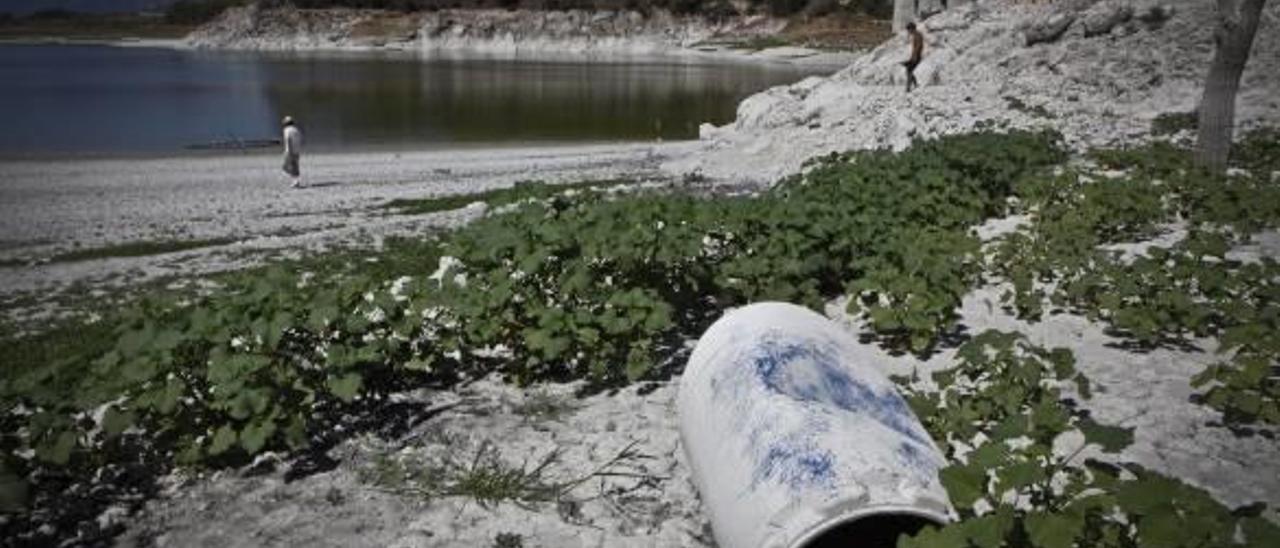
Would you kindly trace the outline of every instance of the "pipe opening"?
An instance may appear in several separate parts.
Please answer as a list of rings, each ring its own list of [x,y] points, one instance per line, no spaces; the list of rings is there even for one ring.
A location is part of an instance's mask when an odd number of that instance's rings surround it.
[[[915,515],[887,513],[868,516],[839,524],[823,532],[798,548],[894,548],[900,535],[914,535],[926,526],[937,525],[935,521]]]

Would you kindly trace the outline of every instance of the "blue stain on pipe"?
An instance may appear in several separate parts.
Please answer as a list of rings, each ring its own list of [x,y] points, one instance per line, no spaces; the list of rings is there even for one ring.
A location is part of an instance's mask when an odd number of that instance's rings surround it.
[[[809,487],[824,487],[831,488],[835,486],[834,455],[829,451],[817,449],[811,446],[799,446],[785,441],[771,444],[762,461],[753,474],[752,488],[763,481],[773,479],[779,481],[794,490]]]
[[[823,418],[825,413],[809,414],[804,427],[796,431],[778,432],[767,414],[761,415],[755,408],[759,388],[797,401],[868,417],[906,438],[895,451],[904,466],[920,474],[936,472],[937,464],[931,463],[918,447],[929,447],[927,435],[915,425],[914,416],[904,400],[890,387],[879,393],[853,376],[841,362],[838,347],[832,342],[820,340],[797,340],[793,335],[735,336],[735,342],[725,346],[743,351],[736,360],[749,367],[723,369],[709,381],[713,398],[741,411],[734,415],[733,429],[744,432],[756,464],[750,485],[744,487],[746,492],[753,491],[763,483],[776,483],[795,491],[805,489],[836,489],[838,485],[838,456],[816,443],[830,428]]]
[[[896,452],[902,462],[919,475],[928,475],[936,473],[940,464],[932,460],[915,445],[907,441],[904,441],[900,443]]]
[[[832,348],[824,348],[817,344],[800,344],[767,338],[759,342],[753,352],[755,371],[767,389],[800,401],[829,404],[846,411],[868,415],[878,422],[912,440],[927,445],[929,441],[925,435],[914,427],[911,411],[904,400],[891,388],[880,394],[855,379],[840,365],[837,353]],[[791,363],[805,359],[807,367],[795,367]]]

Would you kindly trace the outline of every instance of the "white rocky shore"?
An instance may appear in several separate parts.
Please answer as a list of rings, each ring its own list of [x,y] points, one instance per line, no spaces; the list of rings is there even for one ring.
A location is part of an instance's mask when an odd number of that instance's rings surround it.
[[[50,161],[38,160],[0,162],[0,285],[0,300],[40,295],[44,301],[72,287],[90,287],[95,295],[160,278],[197,276],[258,264],[268,258],[355,244],[374,245],[391,235],[418,235],[468,222],[483,212],[482,207],[422,216],[396,215],[382,207],[391,200],[478,193],[531,180],[559,183],[620,178],[642,180],[659,176],[658,164],[688,147],[688,143],[634,143],[309,154],[305,160],[306,188],[292,189],[279,171],[276,151],[163,158]],[[63,253],[143,241],[189,241],[210,241],[211,246],[141,257],[112,257],[82,261],[61,262],[49,260]],[[51,312],[46,303],[26,311],[36,317]]]
[[[785,20],[761,15],[737,16],[714,19],[697,16],[679,16],[660,10],[646,15],[630,10],[607,11],[450,10],[405,14],[372,10],[330,9],[326,10],[260,9],[255,5],[232,9],[189,35],[184,44],[196,48],[255,50],[404,50],[430,57],[460,55],[543,60],[558,59],[626,60],[640,56],[692,60],[707,59],[778,62],[813,65],[843,65],[854,59],[854,53],[795,47],[750,48],[751,41],[773,37],[787,25]]]
[[[1039,4],[1008,3],[1003,0],[983,0],[959,6],[923,21],[925,55],[916,75],[923,86],[909,94],[904,92],[905,75],[899,63],[908,57],[906,38],[888,41],[830,78],[813,77],[790,86],[776,87],[741,102],[735,122],[722,127],[702,126],[702,150],[663,166],[674,173],[697,173],[724,182],[768,183],[797,170],[810,157],[849,149],[904,148],[915,139],[973,131],[979,127],[1050,128],[1059,131],[1075,147],[1111,145],[1145,139],[1155,116],[1193,111],[1200,98],[1213,49],[1212,27],[1216,5],[1202,0],[1077,0]],[[1280,122],[1280,3],[1267,4],[1240,88],[1236,118],[1240,127]],[[1042,29],[1070,21],[1055,37]]]

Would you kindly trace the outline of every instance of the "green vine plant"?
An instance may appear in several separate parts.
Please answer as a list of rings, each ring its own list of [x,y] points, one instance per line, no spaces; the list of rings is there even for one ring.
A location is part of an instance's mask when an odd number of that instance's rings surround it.
[[[1265,505],[1253,505],[1232,510],[1218,503],[1205,491],[1132,464],[1116,464],[1114,454],[1133,442],[1132,429],[1094,423],[1074,402],[1090,397],[1088,380],[1074,369],[1074,356],[1066,349],[1047,350],[1027,343],[1021,335],[992,330],[978,334],[958,349],[956,366],[933,373],[930,379],[900,379],[908,400],[951,464],[939,474],[958,516],[956,522],[898,539],[898,548],[993,548],[1005,546],[1045,548],[1095,547],[1166,548],[1209,546],[1275,546],[1280,540],[1280,528],[1260,516]]]
[[[1262,131],[1245,138],[1234,161],[1240,168],[1228,177],[1213,177],[1194,168],[1189,152],[1163,143],[1136,149],[1094,152],[1094,166],[1074,166],[1051,178],[1024,180],[1017,192],[1031,223],[997,241],[989,250],[989,271],[1010,284],[1003,302],[1021,317],[1035,321],[1047,312],[1070,311],[1107,324],[1113,333],[1141,349],[1164,345],[1191,347],[1213,338],[1225,360],[1193,378],[1193,386],[1203,390],[1198,399],[1223,413],[1224,422],[1236,429],[1250,425],[1280,425],[1280,316],[1280,265],[1270,257],[1247,258],[1231,253],[1260,231],[1280,228],[1280,189],[1273,180],[1280,163],[1273,131]],[[1145,240],[1177,229],[1186,234],[1167,247],[1153,245],[1137,252],[1121,253],[1114,245]]]
[[[145,469],[159,472],[173,466],[214,467],[245,464],[265,451],[299,451],[330,435],[326,426],[397,391],[495,374],[517,384],[580,379],[597,388],[670,376],[686,343],[729,307],[761,300],[786,300],[814,307],[851,292],[850,309],[865,318],[871,337],[892,350],[927,354],[955,330],[959,300],[982,280],[982,255],[973,228],[987,218],[1008,213],[1016,189],[1047,174],[1066,159],[1055,135],[1033,133],[981,133],[922,142],[901,153],[870,151],[819,158],[806,172],[757,195],[706,199],[669,191],[620,193],[581,185],[572,193],[554,193],[543,187],[483,219],[450,233],[391,241],[375,256],[335,260],[300,278],[281,267],[231,277],[206,294],[187,298],[149,297],[104,319],[96,327],[73,329],[68,348],[39,337],[6,342],[1,351],[24,363],[38,347],[39,362],[6,372],[0,383],[0,479],[5,507],[17,516],[0,526],[32,542],[51,541],[37,532],[69,506],[58,502],[68,483],[93,484],[102,469],[149,455]]]

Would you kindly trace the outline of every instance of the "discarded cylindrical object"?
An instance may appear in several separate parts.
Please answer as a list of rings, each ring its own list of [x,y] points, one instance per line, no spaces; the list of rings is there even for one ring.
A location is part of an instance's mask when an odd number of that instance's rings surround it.
[[[712,325],[697,343],[682,378],[677,403],[683,445],[717,541],[722,548],[813,548],[819,546],[893,546],[898,533],[911,533],[928,524],[946,522],[950,505],[937,474],[946,461],[886,375],[855,359],[856,341],[832,322],[808,309],[784,303],[760,303],[731,311]]]

